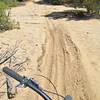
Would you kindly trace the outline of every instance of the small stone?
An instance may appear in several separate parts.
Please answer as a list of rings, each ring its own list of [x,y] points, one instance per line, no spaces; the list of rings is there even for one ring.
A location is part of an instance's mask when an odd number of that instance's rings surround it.
[[[38,44],[34,45],[37,46],[38,46]]]

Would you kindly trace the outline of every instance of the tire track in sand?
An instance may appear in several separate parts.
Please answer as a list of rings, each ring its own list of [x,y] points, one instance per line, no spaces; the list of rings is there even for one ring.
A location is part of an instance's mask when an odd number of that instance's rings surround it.
[[[45,53],[42,59],[41,60],[43,61],[41,67],[42,73],[46,76],[51,79],[56,86],[59,93],[63,95],[72,95],[73,99],[74,100],[92,100],[91,98],[91,94],[88,81],[86,77],[85,72],[83,66],[81,62],[80,52],[78,48],[73,42],[71,39],[71,38],[65,31],[62,25],[56,21],[55,22],[51,20],[47,19],[47,40]],[[52,89],[49,82],[47,82],[43,81],[43,84],[44,88],[45,88],[52,91]],[[57,100],[57,98],[52,96],[53,100]]]

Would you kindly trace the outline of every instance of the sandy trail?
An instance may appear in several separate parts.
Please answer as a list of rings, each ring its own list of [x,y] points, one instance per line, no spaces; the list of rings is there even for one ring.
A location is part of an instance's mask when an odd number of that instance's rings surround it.
[[[20,25],[21,29],[19,30],[15,29],[15,30],[5,32],[0,34],[0,41],[2,47],[2,42],[10,45],[11,46],[15,44],[17,40],[18,41],[20,42],[19,47],[18,56],[25,57],[29,57],[30,61],[26,67],[27,71],[20,73],[26,75],[33,77],[40,83],[43,88],[51,91],[55,91],[54,90],[48,81],[47,81],[42,78],[40,78],[33,75],[36,74],[41,74],[47,76],[55,85],[59,93],[63,95],[71,95],[73,99],[74,100],[94,100],[93,90],[91,89],[92,85],[91,84],[92,80],[91,79],[87,73],[88,73],[87,69],[89,68],[84,67],[84,60],[82,59],[86,59],[81,55],[84,55],[81,46],[80,47],[81,43],[79,45],[77,41],[77,40],[80,42],[77,38],[73,31],[77,32],[77,30],[74,30],[75,25],[71,26],[71,23],[75,23],[70,21],[66,24],[65,20],[59,19],[60,20],[55,20],[44,17],[44,15],[48,14],[53,11],[58,11],[66,9],[65,7],[61,6],[57,7],[57,6],[44,5],[40,5],[33,2],[27,2],[25,6],[14,8],[12,10],[11,18],[16,20],[20,22]],[[18,94],[14,100],[38,100],[42,99],[35,93],[31,91],[33,90],[28,89],[18,89]],[[57,96],[55,96],[50,94],[50,96],[54,99],[52,100],[57,100]],[[2,100],[7,100],[7,96],[3,96],[5,97],[0,98]],[[70,30],[65,28],[69,27],[68,28],[72,27],[74,31]],[[99,96],[95,96],[96,100],[98,100]],[[61,97],[60,100],[62,100]],[[72,32],[71,34],[69,33]]]
[[[89,91],[88,85],[89,85],[87,81],[84,69],[82,63],[81,64],[80,52],[76,45],[75,45],[71,39],[71,38],[65,30],[63,26],[59,23],[57,21],[53,21],[49,20],[48,23],[49,28],[49,32],[47,40],[48,40],[44,60],[45,63],[43,65],[44,67],[40,69],[44,69],[45,67],[44,74],[48,74],[46,76],[50,77],[50,78],[56,86],[58,91],[64,95],[72,95],[73,99],[76,100],[92,100],[91,95],[91,91]],[[61,25],[61,27],[59,26]],[[48,65],[48,69],[47,67]],[[55,100],[55,98],[53,99]]]

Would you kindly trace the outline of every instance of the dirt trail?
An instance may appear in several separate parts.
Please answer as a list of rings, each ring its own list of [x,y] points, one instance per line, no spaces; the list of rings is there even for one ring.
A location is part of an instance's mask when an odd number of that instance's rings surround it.
[[[48,28],[49,32],[47,36],[47,40],[45,56],[43,59],[44,63],[41,68],[41,70],[44,69],[43,72],[43,73],[51,79],[56,86],[58,91],[64,95],[72,95],[73,99],[76,100],[92,100],[91,97],[91,95],[88,86],[89,85],[87,81],[84,69],[82,63],[81,64],[80,52],[76,45],[75,45],[71,39],[71,37],[65,31],[63,25],[62,25],[56,21],[48,20],[47,19]],[[46,83],[44,86],[45,86],[48,84]],[[55,98],[53,99],[55,100]]]
[[[27,65],[27,71],[23,74],[30,76],[35,77],[36,80],[38,80],[42,87],[48,90],[53,91],[55,91],[54,90],[50,84],[50,83],[43,79],[38,77],[34,76],[35,72],[37,74],[41,74],[47,76],[55,85],[59,93],[65,96],[66,95],[71,95],[73,99],[74,100],[94,100],[93,98],[92,91],[90,86],[90,82],[88,81],[88,77],[85,71],[82,61],[81,57],[81,53],[79,49],[73,41],[68,31],[66,31],[66,27],[64,23],[59,20],[47,19],[49,18],[44,17],[44,15],[48,14],[50,11],[60,9],[60,8],[55,6],[54,9],[52,6],[48,5],[40,5],[33,2],[26,2],[28,3],[24,6],[19,7],[15,8],[12,9],[12,13],[11,17],[20,22],[21,29],[20,30],[16,30],[10,31],[0,34],[1,43],[2,42],[8,43],[10,44],[14,44],[16,40],[17,41],[21,41],[19,53],[22,57],[27,56],[31,59],[30,60],[28,67]],[[29,100],[33,99],[34,100],[40,100],[41,98],[35,93],[28,89],[18,89],[18,94],[15,100]],[[58,97],[50,94],[50,96],[54,99],[52,100],[57,100]],[[0,100],[8,100],[6,99],[8,98],[4,97]]]

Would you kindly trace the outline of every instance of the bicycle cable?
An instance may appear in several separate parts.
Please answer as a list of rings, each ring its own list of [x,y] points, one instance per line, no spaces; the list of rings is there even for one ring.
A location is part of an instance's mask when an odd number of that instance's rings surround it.
[[[38,74],[34,74],[34,75],[42,77],[49,81],[54,88],[56,92],[57,93],[49,91],[44,89],[41,89],[44,91],[58,96],[58,100],[59,100],[59,96],[60,97],[64,99],[64,96],[60,95],[58,92],[56,87],[51,80],[47,77],[43,75]]]

